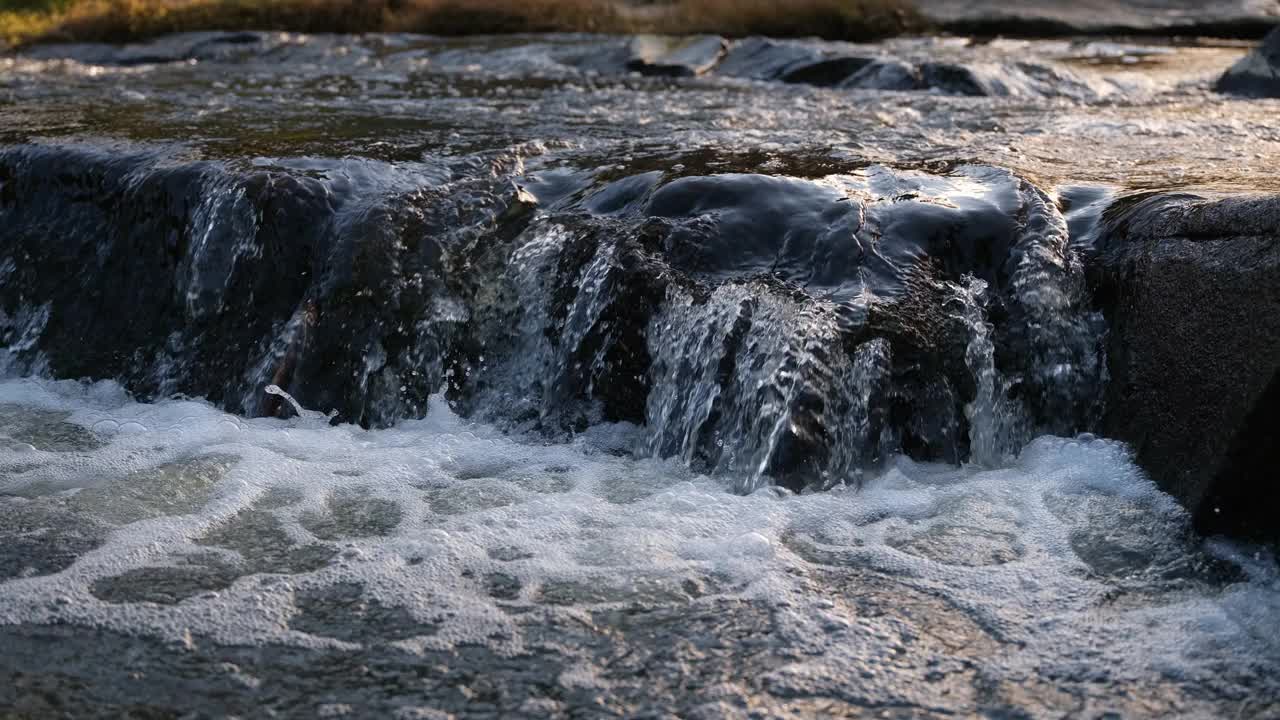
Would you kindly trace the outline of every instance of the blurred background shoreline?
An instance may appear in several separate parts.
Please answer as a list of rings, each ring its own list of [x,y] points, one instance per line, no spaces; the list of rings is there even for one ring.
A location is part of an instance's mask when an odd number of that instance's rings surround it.
[[[269,30],[317,33],[413,32],[447,36],[560,32],[695,34],[710,33],[728,36],[818,37],[829,40],[872,41],[900,35],[942,32],[961,34],[1039,37],[1082,35],[1200,36],[1256,40],[1280,22],[1280,3],[1275,0],[1229,0],[1207,4],[1190,0],[1087,0],[1066,5],[1042,0],[1014,3],[991,0],[620,0],[3,0],[0,4],[0,47],[45,42],[133,42],[173,32],[213,30]]]

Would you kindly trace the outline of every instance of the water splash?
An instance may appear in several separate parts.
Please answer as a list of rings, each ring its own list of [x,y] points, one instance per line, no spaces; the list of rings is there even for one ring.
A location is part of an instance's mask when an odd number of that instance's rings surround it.
[[[337,411],[331,411],[327,414],[317,411],[306,410],[293,396],[276,385],[272,384],[263,388],[266,394],[278,397],[289,404],[305,425],[327,425],[338,415]]]
[[[970,330],[970,338],[966,348],[965,359],[975,381],[976,392],[973,400],[966,404],[964,410],[969,426],[970,462],[983,467],[996,467],[1014,455],[1022,447],[1024,422],[1020,416],[1020,405],[1007,401],[1008,383],[995,366],[995,344],[993,340],[993,328],[987,317],[986,304],[987,282],[969,275],[963,284],[953,286],[955,293],[951,300],[956,318],[960,319]]]
[[[651,321],[648,338],[654,362],[646,416],[648,453],[660,457],[678,457],[702,470],[734,476],[737,490],[747,493],[783,479],[779,472],[805,476],[784,484],[817,484],[828,486],[856,480],[858,470],[876,458],[877,446],[871,415],[872,399],[886,378],[887,343],[882,338],[865,342],[851,354],[843,351],[840,324],[834,305],[826,302],[801,303],[748,284],[728,284],[716,289],[706,301],[697,299],[680,290],[672,290],[663,311]]]

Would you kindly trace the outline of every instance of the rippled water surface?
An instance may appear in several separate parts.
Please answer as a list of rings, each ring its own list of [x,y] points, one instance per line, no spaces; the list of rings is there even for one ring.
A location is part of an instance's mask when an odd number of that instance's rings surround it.
[[[1280,104],[1227,98],[1210,92],[1209,84],[1247,50],[1244,46],[1172,47],[1105,41],[995,41],[982,46],[960,38],[892,41],[882,46],[822,45],[824,52],[967,64],[1006,78],[1019,63],[1033,63],[1056,73],[1044,79],[1010,80],[1012,97],[959,97],[936,93],[817,87],[721,76],[676,81],[610,72],[604,62],[623,41],[577,36],[438,41],[414,36],[318,37],[280,35],[220,60],[147,64],[161,52],[144,48],[124,57],[128,65],[94,64],[103,51],[54,48],[0,61],[1,139],[101,137],[174,143],[191,153],[233,158],[353,155],[406,161],[517,147],[595,166],[700,149],[757,151],[761,161],[800,150],[819,151],[847,159],[904,163],[989,162],[1051,182],[1104,182],[1126,187],[1208,186],[1254,190],[1274,188],[1280,135],[1272,119]]]

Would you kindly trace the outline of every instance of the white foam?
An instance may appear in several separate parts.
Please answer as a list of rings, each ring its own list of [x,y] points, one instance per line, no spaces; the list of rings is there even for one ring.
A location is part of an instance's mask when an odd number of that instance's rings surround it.
[[[136,403],[114,384],[17,380],[0,383],[0,406],[20,406],[33,423],[67,422],[98,433],[101,448],[42,450],[39,434],[10,419],[0,432],[36,437],[31,443],[0,442],[0,515],[34,507],[75,507],[75,522],[109,524],[107,539],[60,572],[0,581],[0,624],[74,622],[179,641],[193,633],[233,644],[278,642],[309,646],[352,643],[291,628],[301,594],[343,583],[361,583],[366,595],[439,630],[401,640],[407,649],[482,643],[504,654],[521,651],[523,637],[511,604],[564,613],[628,602],[709,602],[726,594],[768,603],[779,609],[780,634],[814,649],[785,673],[833,671],[894,652],[894,618],[861,617],[842,606],[840,594],[816,590],[810,574],[831,570],[891,580],[895,588],[936,598],[1011,648],[999,661],[1009,667],[1076,672],[1083,657],[1104,663],[1113,677],[1202,676],[1225,664],[1280,659],[1280,583],[1271,558],[1215,540],[1210,551],[1247,558],[1248,579],[1224,585],[1168,579],[1178,564],[1202,550],[1185,539],[1186,515],[1135,468],[1123,446],[1105,440],[1040,438],[1005,468],[962,469],[897,460],[858,491],[846,489],[797,496],[768,489],[744,497],[727,491],[733,480],[696,476],[672,461],[638,460],[615,452],[635,428],[603,425],[566,444],[548,445],[511,438],[453,415],[438,397],[428,418],[380,431],[330,425],[311,414],[292,420],[236,418],[195,399]],[[309,572],[284,573],[260,564],[225,588],[199,592],[175,604],[105,601],[94,584],[142,568],[170,567],[211,555],[237,563],[237,542],[204,540],[253,515],[277,518],[289,542],[330,547],[333,557]],[[400,509],[385,535],[319,538],[316,529],[344,501],[386,500]],[[485,584],[493,572],[514,579],[513,590],[496,598]],[[196,473],[192,458],[233,458]],[[1130,600],[1107,604],[1119,590]]]

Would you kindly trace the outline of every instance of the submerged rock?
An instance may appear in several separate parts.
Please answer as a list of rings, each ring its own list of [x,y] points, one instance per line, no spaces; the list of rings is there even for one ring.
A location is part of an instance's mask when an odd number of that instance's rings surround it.
[[[760,37],[751,37],[733,43],[716,69],[717,74],[732,77],[739,77],[760,80],[775,80],[781,78],[796,68],[820,62],[824,59],[824,53],[817,48],[799,42],[776,40]]]
[[[1280,426],[1280,226],[1280,198],[1273,196],[1217,200],[1183,194],[1148,196],[1110,211],[1094,272],[1098,297],[1110,323],[1108,350],[1110,379],[1104,432],[1132,444],[1140,462],[1162,488],[1179,499],[1191,511],[1201,532],[1280,540],[1280,488],[1275,481],[1280,455],[1275,433]]]
[[[1234,65],[1218,80],[1216,87],[1221,92],[1252,96],[1280,97],[1280,26],[1267,36],[1259,47]]]
[[[919,69],[912,65],[903,61],[891,58],[881,58],[870,63],[840,83],[840,87],[861,89],[906,91],[919,89],[924,86]]]

